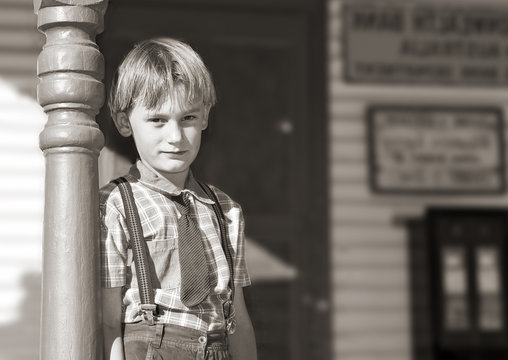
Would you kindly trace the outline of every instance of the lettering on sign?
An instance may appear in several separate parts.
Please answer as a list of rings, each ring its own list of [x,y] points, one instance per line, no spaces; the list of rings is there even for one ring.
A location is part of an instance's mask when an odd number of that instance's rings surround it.
[[[372,189],[379,192],[422,192],[471,193],[502,192],[505,187],[503,144],[503,120],[500,110],[493,108],[451,108],[382,106],[369,108],[368,116],[370,171]]]
[[[366,82],[448,84],[504,86],[508,85],[508,6],[501,8],[484,5],[456,6],[433,5],[417,2],[392,4],[388,2],[368,4],[351,2],[345,4],[343,13],[346,80],[352,82]]]

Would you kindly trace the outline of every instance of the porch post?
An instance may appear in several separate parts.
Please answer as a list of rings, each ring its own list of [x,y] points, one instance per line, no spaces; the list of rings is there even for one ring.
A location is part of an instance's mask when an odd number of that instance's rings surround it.
[[[48,115],[48,121],[39,139],[46,163],[43,253],[41,337],[41,360],[93,360],[102,359],[101,341],[100,280],[98,232],[98,154],[104,143],[103,136],[95,121],[95,117],[104,101],[104,59],[95,42],[95,35],[102,31],[104,14],[107,6],[107,0],[34,0],[34,7],[38,17],[38,29],[46,35],[46,41],[38,60],[38,101]]]

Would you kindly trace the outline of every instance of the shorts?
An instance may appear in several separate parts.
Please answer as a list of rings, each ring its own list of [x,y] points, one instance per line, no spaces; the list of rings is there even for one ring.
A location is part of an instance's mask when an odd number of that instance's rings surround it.
[[[163,324],[150,325],[144,321],[138,323],[124,324],[124,337],[123,337],[125,356],[125,360],[227,360],[231,359],[228,348],[227,334],[224,330],[208,332],[203,332],[175,325]]]

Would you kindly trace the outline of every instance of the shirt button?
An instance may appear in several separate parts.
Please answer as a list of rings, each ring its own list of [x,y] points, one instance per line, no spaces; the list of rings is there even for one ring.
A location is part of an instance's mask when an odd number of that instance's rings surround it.
[[[204,336],[200,336],[198,340],[200,344],[206,344],[207,340],[208,339]]]

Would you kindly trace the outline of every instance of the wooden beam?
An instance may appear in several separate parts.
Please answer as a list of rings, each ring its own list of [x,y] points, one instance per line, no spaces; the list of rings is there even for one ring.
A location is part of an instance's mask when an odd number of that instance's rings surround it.
[[[48,121],[40,136],[40,147],[43,151],[46,162],[42,288],[41,360],[64,360],[102,359],[100,264],[98,234],[98,154],[104,143],[104,138],[95,121],[95,117],[104,101],[104,59],[95,42],[95,35],[102,31],[104,14],[107,6],[107,0],[34,0],[34,7],[38,17],[38,29],[46,35],[46,41],[38,60],[38,75],[40,79],[37,91],[39,102],[48,116]]]

